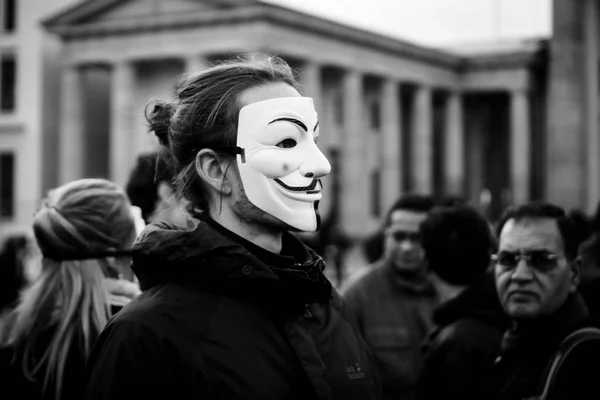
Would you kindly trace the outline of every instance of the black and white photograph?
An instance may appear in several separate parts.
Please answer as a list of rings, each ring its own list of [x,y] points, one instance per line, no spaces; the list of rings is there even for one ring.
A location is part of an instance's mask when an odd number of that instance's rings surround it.
[[[600,0],[0,0],[0,398],[8,400],[131,400],[135,399],[278,400],[600,400],[600,343]]]

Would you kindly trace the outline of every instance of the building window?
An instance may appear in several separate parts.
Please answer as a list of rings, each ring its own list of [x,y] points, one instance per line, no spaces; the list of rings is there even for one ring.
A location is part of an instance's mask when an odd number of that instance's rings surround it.
[[[16,27],[16,0],[0,0],[1,19],[0,24],[0,32],[5,32],[9,33],[14,31]]]
[[[381,215],[381,171],[378,169],[374,169],[376,170],[371,171],[371,213],[373,217],[379,218]]]
[[[379,130],[381,126],[381,115],[380,104],[377,100],[373,100],[370,105],[370,127],[374,130],[379,131]]]
[[[339,126],[344,126],[344,99],[341,92],[336,91],[333,97],[333,109],[334,119],[335,123]]]
[[[16,61],[14,55],[3,55],[0,62],[0,111],[5,112],[15,110],[15,100],[16,78]]]
[[[4,152],[0,154],[0,218],[9,218],[14,216],[14,198],[15,192],[14,188],[15,158],[13,152]]]

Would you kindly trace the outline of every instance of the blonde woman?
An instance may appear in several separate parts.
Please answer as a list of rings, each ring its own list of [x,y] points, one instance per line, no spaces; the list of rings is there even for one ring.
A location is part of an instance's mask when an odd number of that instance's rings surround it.
[[[43,256],[40,277],[25,290],[11,317],[0,352],[0,375],[2,379],[3,399],[10,398],[12,392],[16,398],[37,399],[81,399],[83,391],[83,369],[93,343],[111,315],[139,291],[130,268],[130,250],[136,235],[136,219],[141,217],[133,212],[128,198],[122,189],[113,183],[102,179],[84,179],[69,183],[51,191],[44,205],[35,216],[33,227],[35,238]]]

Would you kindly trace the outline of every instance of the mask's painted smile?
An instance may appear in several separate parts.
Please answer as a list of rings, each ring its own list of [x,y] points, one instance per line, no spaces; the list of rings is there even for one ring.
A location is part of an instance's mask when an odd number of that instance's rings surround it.
[[[287,190],[295,192],[306,192],[310,194],[317,192],[317,193],[321,190],[314,191],[314,190],[319,182],[319,180],[315,179],[313,179],[311,183],[307,186],[300,187],[298,186],[289,186],[284,183],[281,179],[276,178],[275,181],[280,185]]]
[[[313,180],[309,186],[301,187],[291,187],[286,185],[282,181],[278,179],[273,180],[279,185],[275,186],[282,195],[290,199],[297,201],[310,203],[321,200],[322,196],[322,185],[320,180]]]

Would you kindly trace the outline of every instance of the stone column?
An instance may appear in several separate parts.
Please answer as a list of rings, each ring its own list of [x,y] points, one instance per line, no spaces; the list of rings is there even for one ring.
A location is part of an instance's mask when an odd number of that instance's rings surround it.
[[[464,190],[464,175],[465,155],[464,148],[465,144],[464,137],[463,111],[461,94],[455,91],[451,91],[447,99],[446,108],[446,119],[444,145],[445,159],[445,175],[444,179],[445,185],[445,191],[449,194],[455,194],[462,195]]]
[[[325,110],[324,112],[322,89],[321,66],[313,61],[306,61],[301,68],[301,73],[299,79],[302,86],[302,93],[304,96],[313,98],[315,108],[319,116],[320,131],[322,135],[319,140],[319,146],[324,152],[329,148],[332,143],[332,136],[324,116]]]
[[[383,82],[382,93],[382,132],[381,153],[383,157],[382,162],[382,209],[385,213],[393,203],[400,195],[402,175],[401,172],[402,161],[401,120],[401,109],[399,89],[399,85],[397,81],[388,78]]]
[[[367,167],[367,148],[364,124],[363,89],[363,77],[358,71],[347,71],[343,78],[343,103],[344,129],[342,141],[344,145],[342,149],[342,186],[341,190],[342,220],[349,234],[355,236],[365,235],[368,224],[369,202],[369,173]]]
[[[510,178],[513,204],[517,204],[529,201],[530,189],[531,134],[529,97],[526,90],[514,90],[511,94],[511,106],[510,119],[511,123],[510,144]]]
[[[133,146],[133,142],[135,139],[135,130],[133,126],[134,114],[133,102],[135,86],[135,73],[134,64],[128,61],[120,61],[113,64],[111,87],[111,95],[109,151],[110,151],[109,162],[110,179],[119,185],[125,185],[133,165],[135,156]]]
[[[415,91],[413,127],[412,132],[412,150],[411,159],[412,169],[413,191],[425,194],[431,194],[433,190],[433,150],[432,103],[431,88],[424,86],[418,86]]]
[[[585,61],[585,136],[586,148],[587,152],[586,159],[587,163],[586,167],[587,197],[586,202],[587,208],[590,212],[594,212],[600,198],[600,164],[599,160],[600,154],[599,121],[598,122],[599,113],[599,98],[598,90],[599,86],[598,67],[599,54],[598,47],[598,37],[599,33],[598,29],[599,17],[597,0],[585,0],[584,13],[584,43],[585,49],[584,53]]]
[[[82,178],[85,158],[84,149],[84,145],[85,125],[83,111],[83,104],[82,81],[78,65],[69,65],[64,68],[62,76],[62,89],[59,140],[59,166],[59,184],[63,184],[78,179]]]
[[[583,41],[584,1],[554,0],[553,5],[553,28],[552,38],[549,42],[548,60],[549,64],[548,78],[545,143],[546,150],[545,171],[545,200],[567,208],[584,207],[586,200],[586,161],[587,145],[585,138],[586,87],[588,83],[584,80],[585,58]]]
[[[189,73],[202,71],[207,68],[209,63],[206,57],[206,55],[202,54],[193,54],[186,57],[184,61],[185,63],[185,72]]]
[[[303,96],[312,97],[314,101],[315,107],[318,113],[322,113],[323,104],[322,103],[322,90],[321,67],[319,64],[313,61],[306,61],[303,65],[301,70],[300,81],[303,87]]]

